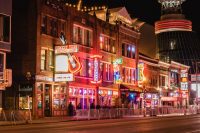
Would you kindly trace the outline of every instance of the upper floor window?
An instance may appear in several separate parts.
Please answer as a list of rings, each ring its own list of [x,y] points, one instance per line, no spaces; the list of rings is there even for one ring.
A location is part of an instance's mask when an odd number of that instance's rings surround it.
[[[48,62],[49,66],[49,70],[52,71],[54,70],[54,54],[53,50],[49,50],[49,54],[48,59],[49,57]]]
[[[173,72],[171,70],[170,75],[171,75],[170,80],[170,85],[173,86],[178,86],[179,84],[179,78],[180,78],[178,74],[179,73]]]
[[[169,77],[160,75],[159,78],[159,86],[163,87],[166,86],[164,87],[168,86],[168,78]]]
[[[46,61],[47,54],[47,50],[45,49],[41,49],[41,70],[46,70],[46,63],[47,59]]]
[[[66,25],[64,24],[66,24],[64,20],[60,20],[46,15],[42,15],[41,20],[41,32],[42,34],[46,34],[54,37],[58,37],[58,34],[61,33],[65,34],[65,29]]]
[[[128,44],[124,44],[123,42],[122,47],[122,56],[123,56],[135,59],[136,49],[134,45]]]
[[[100,64],[100,68],[101,74],[103,81],[113,81],[114,77],[113,72],[114,74],[112,66],[111,65],[111,64],[101,62]]]
[[[10,16],[5,16],[7,15],[0,14],[0,41],[6,42],[10,42]]]
[[[73,42],[76,43],[87,46],[92,47],[93,44],[92,43],[93,39],[92,30],[76,25],[74,25],[73,28]]]
[[[42,16],[41,29],[41,33],[46,34],[47,34],[47,16]]]
[[[135,69],[134,69],[123,67],[122,70],[122,78],[123,82],[127,83],[131,83],[134,84],[135,82],[135,75],[136,77]]]
[[[116,53],[115,46],[115,40],[113,38],[103,35],[101,35],[100,38],[100,49],[105,51],[108,52],[112,53]]]
[[[5,60],[5,54],[1,53],[0,54],[0,83],[2,79],[3,81],[4,77],[3,78],[4,75],[4,70],[5,62],[4,64]]]
[[[59,36],[58,35],[58,21],[56,19],[52,18],[50,22],[50,32],[51,30],[50,34],[55,37]]]
[[[52,49],[46,48],[42,48],[41,51],[41,70],[49,71],[53,71],[54,69],[54,51]]]
[[[92,60],[86,59],[82,59],[81,57],[80,61],[82,65],[82,69],[81,70],[77,75],[87,77],[92,77],[93,75],[93,64]]]

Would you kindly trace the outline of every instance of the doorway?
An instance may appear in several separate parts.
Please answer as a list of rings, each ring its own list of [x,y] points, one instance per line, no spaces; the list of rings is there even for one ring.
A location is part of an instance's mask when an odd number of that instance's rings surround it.
[[[45,101],[44,112],[45,117],[50,117],[51,115],[51,98],[50,100],[51,92],[51,85],[47,84],[45,84],[44,100]]]

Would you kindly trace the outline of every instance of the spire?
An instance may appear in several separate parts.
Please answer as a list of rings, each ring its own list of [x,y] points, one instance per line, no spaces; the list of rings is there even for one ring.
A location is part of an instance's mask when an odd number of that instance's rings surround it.
[[[77,6],[77,10],[81,10],[82,6],[82,0],[79,0]]]
[[[106,22],[109,22],[110,12],[107,6],[106,13]]]

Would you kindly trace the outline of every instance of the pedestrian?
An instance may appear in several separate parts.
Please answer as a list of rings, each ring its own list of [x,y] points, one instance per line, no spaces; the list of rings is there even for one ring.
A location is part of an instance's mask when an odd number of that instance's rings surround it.
[[[77,109],[82,109],[80,102],[77,106]]]
[[[100,109],[100,105],[98,103],[96,106],[96,109]]]
[[[74,112],[74,107],[71,101],[68,106],[68,108],[69,116],[73,116]]]
[[[90,108],[91,109],[95,109],[95,107],[94,103],[91,103]]]

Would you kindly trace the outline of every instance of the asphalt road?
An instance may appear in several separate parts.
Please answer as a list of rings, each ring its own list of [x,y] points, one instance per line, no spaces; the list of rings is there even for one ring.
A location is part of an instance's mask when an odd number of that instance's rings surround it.
[[[101,120],[79,121],[62,122],[56,123],[31,124],[26,125],[6,126],[1,126],[0,129],[0,133],[200,133],[200,115],[194,115],[192,116],[188,116],[168,117],[164,117],[142,118],[129,118],[123,119]]]

